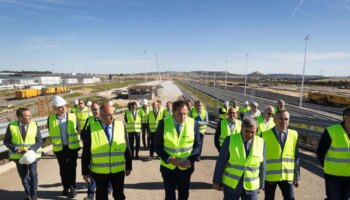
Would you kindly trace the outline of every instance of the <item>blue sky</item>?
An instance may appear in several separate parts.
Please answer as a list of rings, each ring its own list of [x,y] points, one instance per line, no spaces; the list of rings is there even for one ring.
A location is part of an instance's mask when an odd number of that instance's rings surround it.
[[[306,74],[334,76],[350,76],[350,0],[190,0],[46,0],[0,0],[0,70],[53,70],[57,72],[127,73],[145,72],[145,50],[147,71],[157,71],[155,53],[157,53],[160,71],[225,70],[227,61],[227,71],[234,73],[245,73],[245,59],[248,52],[248,72],[259,71],[263,73],[288,73],[301,74],[304,59],[305,35],[311,34],[307,50]]]

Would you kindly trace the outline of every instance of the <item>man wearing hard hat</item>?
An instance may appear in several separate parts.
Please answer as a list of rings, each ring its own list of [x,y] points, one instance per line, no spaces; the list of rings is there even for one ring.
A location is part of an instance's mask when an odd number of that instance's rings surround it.
[[[223,106],[220,107],[219,112],[219,116],[220,120],[226,119],[227,117],[227,113],[229,106],[229,102],[227,101],[225,101]]]
[[[25,190],[26,196],[25,200],[37,200],[37,187],[38,179],[37,166],[37,162],[41,155],[42,151],[41,146],[43,142],[41,135],[36,123],[31,120],[31,114],[28,108],[19,108],[16,113],[18,119],[10,123],[5,134],[4,143],[10,152],[10,159],[15,161],[19,175],[22,181]]]
[[[49,134],[51,138],[51,142],[53,146],[53,150],[55,154],[59,164],[61,180],[63,187],[62,195],[70,197],[76,197],[76,171],[78,152],[80,149],[80,139],[79,135],[80,131],[80,125],[79,121],[74,113],[67,113],[66,106],[67,102],[63,98],[55,95],[51,103],[55,112],[48,117],[48,124]]]

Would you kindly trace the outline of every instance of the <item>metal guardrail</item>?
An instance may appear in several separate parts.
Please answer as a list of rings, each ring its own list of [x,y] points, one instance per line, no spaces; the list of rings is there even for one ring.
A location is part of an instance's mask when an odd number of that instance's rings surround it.
[[[47,122],[47,117],[42,117],[38,118],[34,118],[33,121],[36,122],[40,130],[41,135],[43,139],[44,139],[50,136],[49,135],[47,127],[46,128]],[[0,123],[0,136],[5,135],[7,127],[9,123],[7,122],[5,123]],[[3,144],[3,140],[1,140],[0,143],[0,153],[2,153],[8,151],[8,148]],[[120,108],[122,109],[117,109],[115,110],[115,114],[120,114],[127,110],[127,108]]]

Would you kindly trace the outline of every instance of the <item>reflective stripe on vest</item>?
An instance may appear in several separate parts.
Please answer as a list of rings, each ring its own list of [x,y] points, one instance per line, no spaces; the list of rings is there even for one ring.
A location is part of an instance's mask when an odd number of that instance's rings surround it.
[[[113,136],[110,144],[108,140],[105,132],[101,124],[102,123],[93,123],[91,126],[91,171],[98,174],[104,174],[115,173],[120,172],[125,170],[125,159],[124,155],[126,150],[125,131],[123,122],[119,121],[114,121],[113,130]]]
[[[160,111],[158,111],[158,114],[155,119],[154,113],[155,112],[151,111],[149,113],[149,128],[150,132],[154,133],[155,132],[156,132],[158,125],[159,121],[163,118],[163,113]]]
[[[136,113],[136,118],[135,120],[130,110],[127,110],[125,114],[127,119],[127,132],[129,133],[133,132],[137,132],[137,133],[141,132],[141,119],[140,114],[137,110]]]
[[[333,175],[337,176],[350,177],[350,141],[348,136],[346,132],[343,127],[339,124],[328,127],[327,128],[328,132],[332,141],[330,147],[327,152],[325,156],[324,167],[324,172],[327,174]]]
[[[199,115],[202,120],[202,121],[206,121],[207,120],[206,117],[206,112],[207,112],[205,108],[202,109],[200,114],[198,114],[197,110],[194,106],[194,108],[191,113],[192,116],[191,117],[195,119],[198,115]],[[206,124],[204,125],[199,125],[199,131],[201,134],[205,134],[207,125]]]
[[[85,125],[86,120],[89,116],[89,108],[85,106],[81,111],[80,107],[76,108],[74,113],[75,113],[80,122],[80,126],[82,129]]]
[[[11,142],[14,146],[18,147],[22,147],[26,150],[30,150],[29,149],[30,146],[35,145],[36,141],[37,129],[38,128],[36,123],[32,121],[28,125],[26,136],[24,142],[19,128],[19,122],[17,121],[13,121],[12,123],[11,121],[9,128],[10,128],[11,138]],[[18,160],[22,158],[23,154],[15,152],[9,151],[9,153],[10,159],[14,160]],[[43,152],[41,146],[36,152],[36,158],[40,158],[42,153]]]
[[[260,136],[261,138],[261,133],[266,131],[274,127],[275,125],[273,118],[269,118],[269,120],[267,126],[265,124],[265,120],[263,116],[261,115],[259,115],[256,120],[258,125],[258,131],[257,129],[256,135]]]
[[[62,139],[60,127],[57,119],[56,114],[51,114],[49,117],[49,134],[51,138],[51,142],[53,146],[53,151],[55,152],[62,151],[63,148],[62,143]],[[76,129],[77,118],[75,114],[73,113],[68,113],[67,116],[67,125],[68,145],[69,149],[76,149],[80,148],[80,137]]]
[[[144,111],[143,107],[139,108],[139,110],[141,117],[141,121],[142,123],[146,123],[148,122],[149,108],[150,107],[146,106],[146,111]]]
[[[193,147],[195,137],[193,136],[195,135],[194,130],[194,119],[189,117],[186,120],[183,124],[183,127],[178,137],[174,123],[174,119],[173,116],[171,116],[164,119],[164,151],[171,157],[177,158],[183,160],[187,160],[187,159],[191,154]],[[170,163],[167,163],[161,159],[161,165],[168,168],[172,170],[176,168],[176,166]],[[180,168],[178,169],[185,170],[185,168],[178,167]]]
[[[231,133],[231,130],[228,124],[228,119],[225,119],[220,121],[221,131],[219,139],[219,143],[220,147],[221,147],[223,143],[226,138],[227,137],[231,135],[236,133],[240,133],[241,131],[241,121],[237,119],[235,121],[235,125],[233,130]]]
[[[223,178],[222,180],[225,185],[234,189],[236,188],[238,183],[242,176],[244,176],[243,185],[245,190],[254,190],[258,189],[260,185],[259,170],[260,165],[263,160],[263,152],[264,142],[262,138],[254,136],[253,142],[248,157],[246,155],[241,134],[234,134],[230,136],[230,143],[229,147],[230,157],[224,171]]]
[[[266,145],[266,181],[294,181],[295,157],[295,150],[297,142],[298,136],[297,132],[294,130],[288,129],[287,138],[284,145],[284,149],[282,150],[280,145],[272,128],[270,130],[263,132],[262,136],[265,141]]]

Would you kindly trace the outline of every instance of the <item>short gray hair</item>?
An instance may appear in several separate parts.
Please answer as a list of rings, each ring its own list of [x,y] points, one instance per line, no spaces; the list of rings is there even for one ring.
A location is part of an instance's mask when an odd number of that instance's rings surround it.
[[[250,117],[246,118],[242,121],[242,128],[248,128],[257,127],[257,123],[255,119]]]

